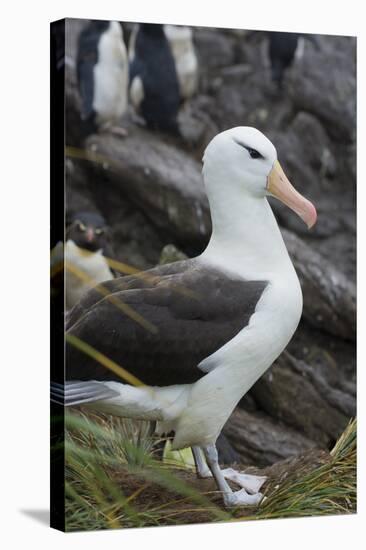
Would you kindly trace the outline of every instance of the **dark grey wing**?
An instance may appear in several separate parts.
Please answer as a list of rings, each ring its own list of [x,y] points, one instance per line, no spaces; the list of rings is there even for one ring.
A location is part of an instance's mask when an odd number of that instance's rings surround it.
[[[121,276],[98,285],[85,294],[81,300],[72,308],[68,315],[66,326],[67,330],[95,305],[96,303],[100,301],[107,295],[111,298],[114,294],[125,290],[151,288],[157,285],[164,276],[171,275],[177,273],[182,273],[192,266],[192,260],[185,260],[159,266],[143,272],[139,272],[134,275]]]
[[[182,272],[161,275],[147,287],[117,290],[118,279],[110,282],[111,295],[95,301],[72,325],[68,332],[75,339],[67,344],[66,359],[66,380],[121,380],[121,378],[95,358],[76,347],[75,340],[90,346],[126,370],[145,384],[156,386],[193,383],[206,374],[196,366],[206,357],[216,351],[246,326],[267,283],[231,278],[221,272],[204,267],[194,260],[181,263],[186,269]],[[123,307],[118,307],[119,300]],[[130,281],[133,288],[134,282]]]

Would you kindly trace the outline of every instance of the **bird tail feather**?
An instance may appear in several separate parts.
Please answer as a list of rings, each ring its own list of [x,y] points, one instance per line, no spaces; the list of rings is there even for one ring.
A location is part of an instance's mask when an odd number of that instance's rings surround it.
[[[66,406],[73,406],[114,397],[118,395],[118,393],[105,385],[101,382],[93,381],[67,381],[63,384],[51,382],[51,401],[58,404]]]

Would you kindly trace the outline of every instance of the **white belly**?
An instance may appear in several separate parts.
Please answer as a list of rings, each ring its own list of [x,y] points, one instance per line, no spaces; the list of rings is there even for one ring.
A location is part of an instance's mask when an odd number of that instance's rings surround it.
[[[93,107],[97,114],[99,123],[116,122],[123,114],[127,107],[128,73],[128,66],[127,55],[118,23],[112,22],[108,31],[103,34],[98,45],[98,62],[94,68],[94,92]]]
[[[181,96],[186,99],[192,96],[196,92],[198,81],[198,64],[192,40],[192,31],[187,27],[182,27],[169,25],[165,25],[164,28],[165,34],[169,42],[174,59],[179,83]]]

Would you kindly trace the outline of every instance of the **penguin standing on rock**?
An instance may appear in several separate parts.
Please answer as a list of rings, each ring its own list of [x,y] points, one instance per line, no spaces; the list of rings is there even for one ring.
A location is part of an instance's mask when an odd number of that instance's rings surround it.
[[[129,48],[130,70],[130,98],[135,109],[144,119],[148,127],[155,130],[160,130],[180,135],[177,119],[180,103],[180,94],[179,83],[173,55],[167,38],[165,34],[163,25],[157,24],[140,24],[131,36]]]
[[[198,62],[194,47],[191,28],[185,26],[165,25],[164,30],[166,36],[169,42],[174,59],[179,83],[181,100],[186,100],[193,96],[197,90],[198,84]]]
[[[299,50],[304,48],[304,39],[306,39],[313,43],[317,50],[319,46],[314,36],[301,33],[275,32],[268,32],[269,38],[269,55],[271,67],[272,81],[277,84],[278,90],[282,90],[285,71],[291,66],[296,56],[300,56]]]
[[[78,212],[72,216],[66,232],[66,239],[64,256],[66,272],[66,308],[69,309],[74,306],[87,291],[97,284],[115,277],[114,272],[110,269],[107,259],[113,256],[110,240],[109,228],[105,220],[100,214],[92,212]]]
[[[123,32],[120,23],[113,21],[91,21],[79,36],[77,55],[77,75],[78,85],[81,102],[81,117],[84,122],[86,134],[92,133],[98,130],[108,130],[118,134],[125,135],[125,129],[116,126],[127,108],[128,100],[128,62],[126,49],[123,39]]]

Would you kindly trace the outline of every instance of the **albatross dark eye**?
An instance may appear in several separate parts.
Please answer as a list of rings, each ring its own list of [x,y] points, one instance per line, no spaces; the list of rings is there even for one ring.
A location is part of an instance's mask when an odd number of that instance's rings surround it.
[[[250,148],[247,147],[247,149],[251,158],[254,159],[259,159],[264,158],[257,150]]]
[[[249,154],[252,159],[262,159],[264,158],[262,154],[258,151],[254,149],[249,147],[240,141],[234,138],[234,142],[236,143],[247,150]]]

